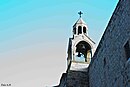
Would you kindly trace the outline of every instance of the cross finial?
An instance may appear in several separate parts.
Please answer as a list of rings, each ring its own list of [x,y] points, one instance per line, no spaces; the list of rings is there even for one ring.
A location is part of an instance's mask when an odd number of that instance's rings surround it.
[[[81,11],[77,13],[80,15],[80,19],[83,13]]]

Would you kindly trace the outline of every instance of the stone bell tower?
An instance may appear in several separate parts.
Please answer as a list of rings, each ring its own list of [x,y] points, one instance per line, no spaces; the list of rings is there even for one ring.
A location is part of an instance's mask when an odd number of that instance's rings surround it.
[[[77,63],[84,64],[82,63],[89,65],[90,62],[95,50],[95,42],[91,40],[88,34],[88,29],[87,25],[83,20],[81,16],[83,14],[81,11],[78,13],[80,17],[79,18],[73,26],[73,38],[69,38],[68,50],[67,54],[68,52],[68,56],[67,61],[69,67],[70,63]]]
[[[59,87],[89,87],[89,80],[88,71],[88,67],[90,63],[91,59],[93,56],[95,49],[95,42],[91,40],[88,34],[88,28],[86,24],[81,17],[81,15],[84,14],[81,11],[78,13],[80,17],[79,18],[73,26],[73,37],[71,38],[69,38],[68,49],[67,54],[68,52],[67,63],[67,70],[65,74],[64,72],[61,78]]]

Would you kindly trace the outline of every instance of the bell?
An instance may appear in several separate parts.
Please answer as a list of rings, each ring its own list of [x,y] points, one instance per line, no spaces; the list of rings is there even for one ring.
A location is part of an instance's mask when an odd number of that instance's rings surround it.
[[[82,48],[85,49],[84,43],[83,45],[82,43]]]

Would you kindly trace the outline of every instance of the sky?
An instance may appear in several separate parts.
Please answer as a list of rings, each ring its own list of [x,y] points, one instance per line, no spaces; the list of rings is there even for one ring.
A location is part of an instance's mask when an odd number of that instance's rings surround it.
[[[86,23],[89,29],[89,37],[98,44],[104,31],[117,4],[119,0],[0,0],[0,84],[11,84],[11,87],[40,87],[53,86],[58,84],[60,80],[62,73],[66,71],[66,64],[67,52],[68,38],[72,36],[72,28],[73,24],[77,21],[79,17],[78,12],[81,11],[83,12],[82,18]]]

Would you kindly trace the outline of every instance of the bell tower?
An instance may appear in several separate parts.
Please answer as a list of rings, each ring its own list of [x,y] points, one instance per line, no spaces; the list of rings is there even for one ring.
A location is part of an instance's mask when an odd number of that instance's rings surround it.
[[[91,39],[88,34],[88,29],[87,24],[83,21],[82,16],[83,13],[80,11],[79,13],[78,11],[79,17],[79,18],[73,26],[73,37],[71,38],[69,38],[68,49],[67,54],[68,52],[67,62],[68,66],[71,66],[71,63],[84,64],[90,65],[88,64],[90,63],[92,56],[93,58],[93,56],[95,49],[95,42],[91,40]]]
[[[83,13],[81,11],[77,14],[79,14],[79,18],[75,23],[73,26],[72,33],[73,31],[73,37],[71,38],[69,38],[68,49],[67,54],[68,52],[67,61],[67,68],[66,73],[63,74],[61,79],[60,82],[60,86],[58,87],[89,87],[89,82],[88,67],[95,51],[95,42],[91,40],[91,39],[88,34],[88,29],[87,24],[83,21],[82,17],[81,17]]]

